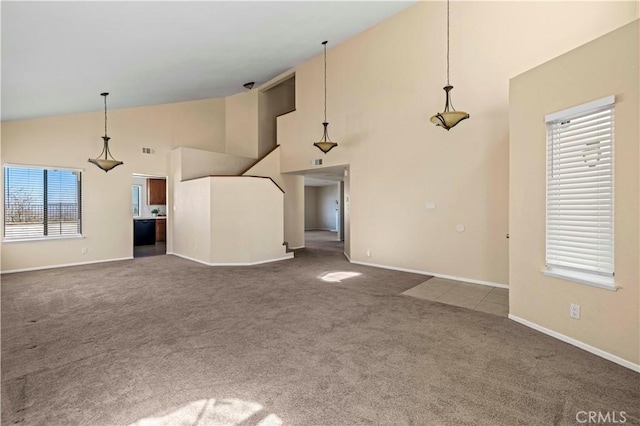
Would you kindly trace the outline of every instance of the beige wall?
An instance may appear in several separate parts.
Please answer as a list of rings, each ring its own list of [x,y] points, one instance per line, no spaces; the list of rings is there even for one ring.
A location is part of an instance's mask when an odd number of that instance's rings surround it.
[[[169,188],[167,195],[167,208],[168,212],[167,225],[167,231],[166,252],[169,254],[173,252],[174,248],[174,235],[176,235],[174,230],[175,214],[179,203],[178,198],[178,193],[177,189],[181,181],[182,171],[182,149],[175,149],[169,153],[169,173],[167,181],[167,185]]]
[[[207,177],[180,182],[176,185],[175,202],[178,207],[173,213],[173,221],[175,233],[171,253],[176,255],[207,264],[251,264],[278,260],[289,257],[286,253],[283,245],[284,229],[283,193],[270,179],[232,176],[223,177]]]
[[[305,220],[305,230],[313,230],[318,229],[318,194],[319,188],[312,186],[305,186],[304,190]]]
[[[181,156],[181,171],[180,180],[184,180],[202,177],[212,175],[236,175],[241,173],[244,169],[252,164],[256,159],[223,153],[214,152],[182,147],[177,149],[182,151]]]
[[[511,77],[631,21],[638,16],[638,4],[634,2],[451,2],[451,79],[455,106],[470,112],[471,118],[448,132],[429,123],[429,117],[443,108],[444,94],[442,88],[446,84],[445,2],[422,2],[337,46],[328,45],[328,116],[330,137],[340,145],[325,156],[311,144],[321,136],[323,75],[321,54],[296,67],[296,111],[279,118],[278,130],[283,172],[306,170],[312,159],[323,157],[325,166],[350,164],[350,255],[353,260],[429,272],[485,282],[508,284],[508,136],[508,82]],[[426,202],[436,202],[436,211],[425,211]],[[463,233],[455,231],[458,223],[467,227]],[[371,248],[372,257],[366,258],[366,248]]]
[[[639,20],[516,77],[511,80],[510,118],[510,314],[582,342],[636,364],[640,364],[640,274],[640,228],[639,141],[640,133],[638,128],[640,83],[638,78],[639,58]],[[546,137],[544,115],[604,97],[615,94],[614,166],[615,242],[615,284],[620,287],[616,292],[565,280],[544,276],[541,272],[545,265],[545,207]],[[581,320],[575,320],[568,316],[570,302],[581,305]]]
[[[344,179],[344,234],[344,252],[350,260],[351,254],[351,215],[350,178],[350,174],[349,169],[346,169],[346,173]]]
[[[317,213],[318,221],[318,228],[334,231],[337,231],[336,210],[340,206],[335,202],[339,200],[339,187],[337,183],[334,185],[324,186],[318,188],[318,198],[317,203],[318,215]]]
[[[181,146],[186,146],[203,150],[221,152],[225,152],[225,98],[214,98],[210,99],[188,102],[183,102],[170,104],[172,125],[171,127],[172,149]]]
[[[193,232],[203,232],[192,223],[185,223],[183,210],[193,202],[189,198],[192,193],[187,187],[181,185],[182,181],[212,175],[233,175],[238,174],[253,162],[253,159],[249,158],[185,147],[180,147],[172,150],[169,157],[170,169],[168,182],[170,186],[168,193],[167,209],[168,213],[167,230],[167,252],[171,254],[175,251],[191,257],[198,253],[193,253],[192,239],[202,237],[190,235]],[[205,199],[208,204],[211,200],[208,195],[203,195]],[[210,254],[200,253],[199,254],[208,258]],[[208,221],[211,215],[205,215]],[[206,207],[206,212],[209,212],[210,207]],[[176,242],[174,247],[174,238]]]
[[[277,260],[287,257],[284,241],[284,194],[270,179],[264,178],[236,177],[211,178],[211,218],[212,222],[211,237],[212,244],[211,263],[256,263]]]
[[[177,208],[173,211],[173,242],[170,253],[207,263],[211,262],[212,252],[212,209],[211,178],[201,178],[175,184],[174,201]]]
[[[276,123],[276,117],[289,112],[295,109],[295,75],[269,89],[259,91],[259,142],[258,153],[260,157],[265,154],[277,144]]]
[[[229,154],[254,158],[258,158],[258,144],[259,128],[258,103],[259,93],[256,89],[244,92],[225,98],[225,125],[226,147],[225,152]]]
[[[187,258],[207,264],[250,264],[280,260],[291,256],[286,253],[283,245],[284,237],[284,194],[270,179],[233,176],[194,179],[179,183],[176,187],[176,204],[179,206],[174,213],[174,225],[175,235],[172,253]]]
[[[301,248],[305,246],[304,223],[304,177],[299,175],[291,174],[282,174],[285,194],[284,201],[285,241],[287,241],[290,249]]]
[[[288,242],[290,248],[299,248],[304,246],[304,177],[297,175],[284,175],[280,173],[280,150],[276,149],[269,154],[244,173],[245,176],[261,176],[270,177],[284,192],[284,241]]]

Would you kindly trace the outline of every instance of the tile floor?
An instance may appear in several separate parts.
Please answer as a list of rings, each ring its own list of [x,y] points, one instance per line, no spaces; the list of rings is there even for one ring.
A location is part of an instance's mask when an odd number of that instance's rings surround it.
[[[434,277],[402,293],[401,294],[419,298],[462,307],[483,312],[507,317],[508,313],[508,289],[499,288],[474,284]]]
[[[162,255],[166,254],[166,242],[159,242],[152,245],[134,246],[134,258],[151,256]]]

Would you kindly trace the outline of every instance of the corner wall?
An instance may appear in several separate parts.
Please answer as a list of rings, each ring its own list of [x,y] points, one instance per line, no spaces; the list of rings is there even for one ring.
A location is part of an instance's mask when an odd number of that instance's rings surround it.
[[[293,253],[287,253],[284,244],[284,193],[268,178],[236,176],[205,178],[211,181],[211,246],[211,264],[253,264],[293,258]]]
[[[511,79],[510,87],[510,290],[510,315],[582,343],[626,361],[638,370],[640,362],[640,160],[638,119],[640,115],[639,42],[639,20]],[[545,232],[546,130],[544,115],[597,99],[615,94],[614,117],[615,284],[620,287],[616,292],[543,275],[541,271],[545,266]],[[570,302],[581,305],[581,317],[578,321],[568,316]]]
[[[293,254],[287,253],[283,245],[284,227],[284,213],[283,192],[268,178],[237,176],[215,176],[190,180],[176,184],[175,200],[179,207],[174,213],[174,228],[176,232],[172,254],[209,265],[248,265],[292,258]]]
[[[244,173],[244,176],[261,176],[270,177],[284,192],[284,241],[286,241],[291,249],[304,247],[304,204],[305,200],[304,185],[304,177],[297,175],[280,173],[280,148],[274,150]]]

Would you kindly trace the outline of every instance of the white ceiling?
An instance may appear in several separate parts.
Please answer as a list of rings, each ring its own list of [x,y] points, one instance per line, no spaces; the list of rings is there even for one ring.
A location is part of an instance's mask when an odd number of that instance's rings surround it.
[[[266,1],[248,2],[216,1],[176,2],[155,1],[129,2],[122,1],[100,2],[1,2],[2,81],[1,102],[3,121],[102,110],[101,92],[109,91],[108,109],[149,105],[226,96],[245,90],[242,85],[250,80],[260,84],[322,52],[321,42],[328,39],[330,48],[416,2],[404,1],[274,2]]]
[[[334,166],[328,167],[304,171],[304,186],[315,186],[317,187],[335,185],[340,181],[344,181],[345,172],[348,168],[348,166]]]

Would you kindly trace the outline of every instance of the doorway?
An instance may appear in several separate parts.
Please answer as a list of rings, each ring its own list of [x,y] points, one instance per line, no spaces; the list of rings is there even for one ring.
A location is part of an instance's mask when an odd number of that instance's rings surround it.
[[[304,195],[304,211],[305,247],[312,247],[318,243],[334,241],[339,243],[335,247],[348,256],[349,238],[349,200],[348,196],[349,180],[349,165],[343,166],[329,167],[305,172]]]
[[[167,177],[141,174],[133,174],[131,190],[133,236],[133,258],[166,254],[167,220]]]

